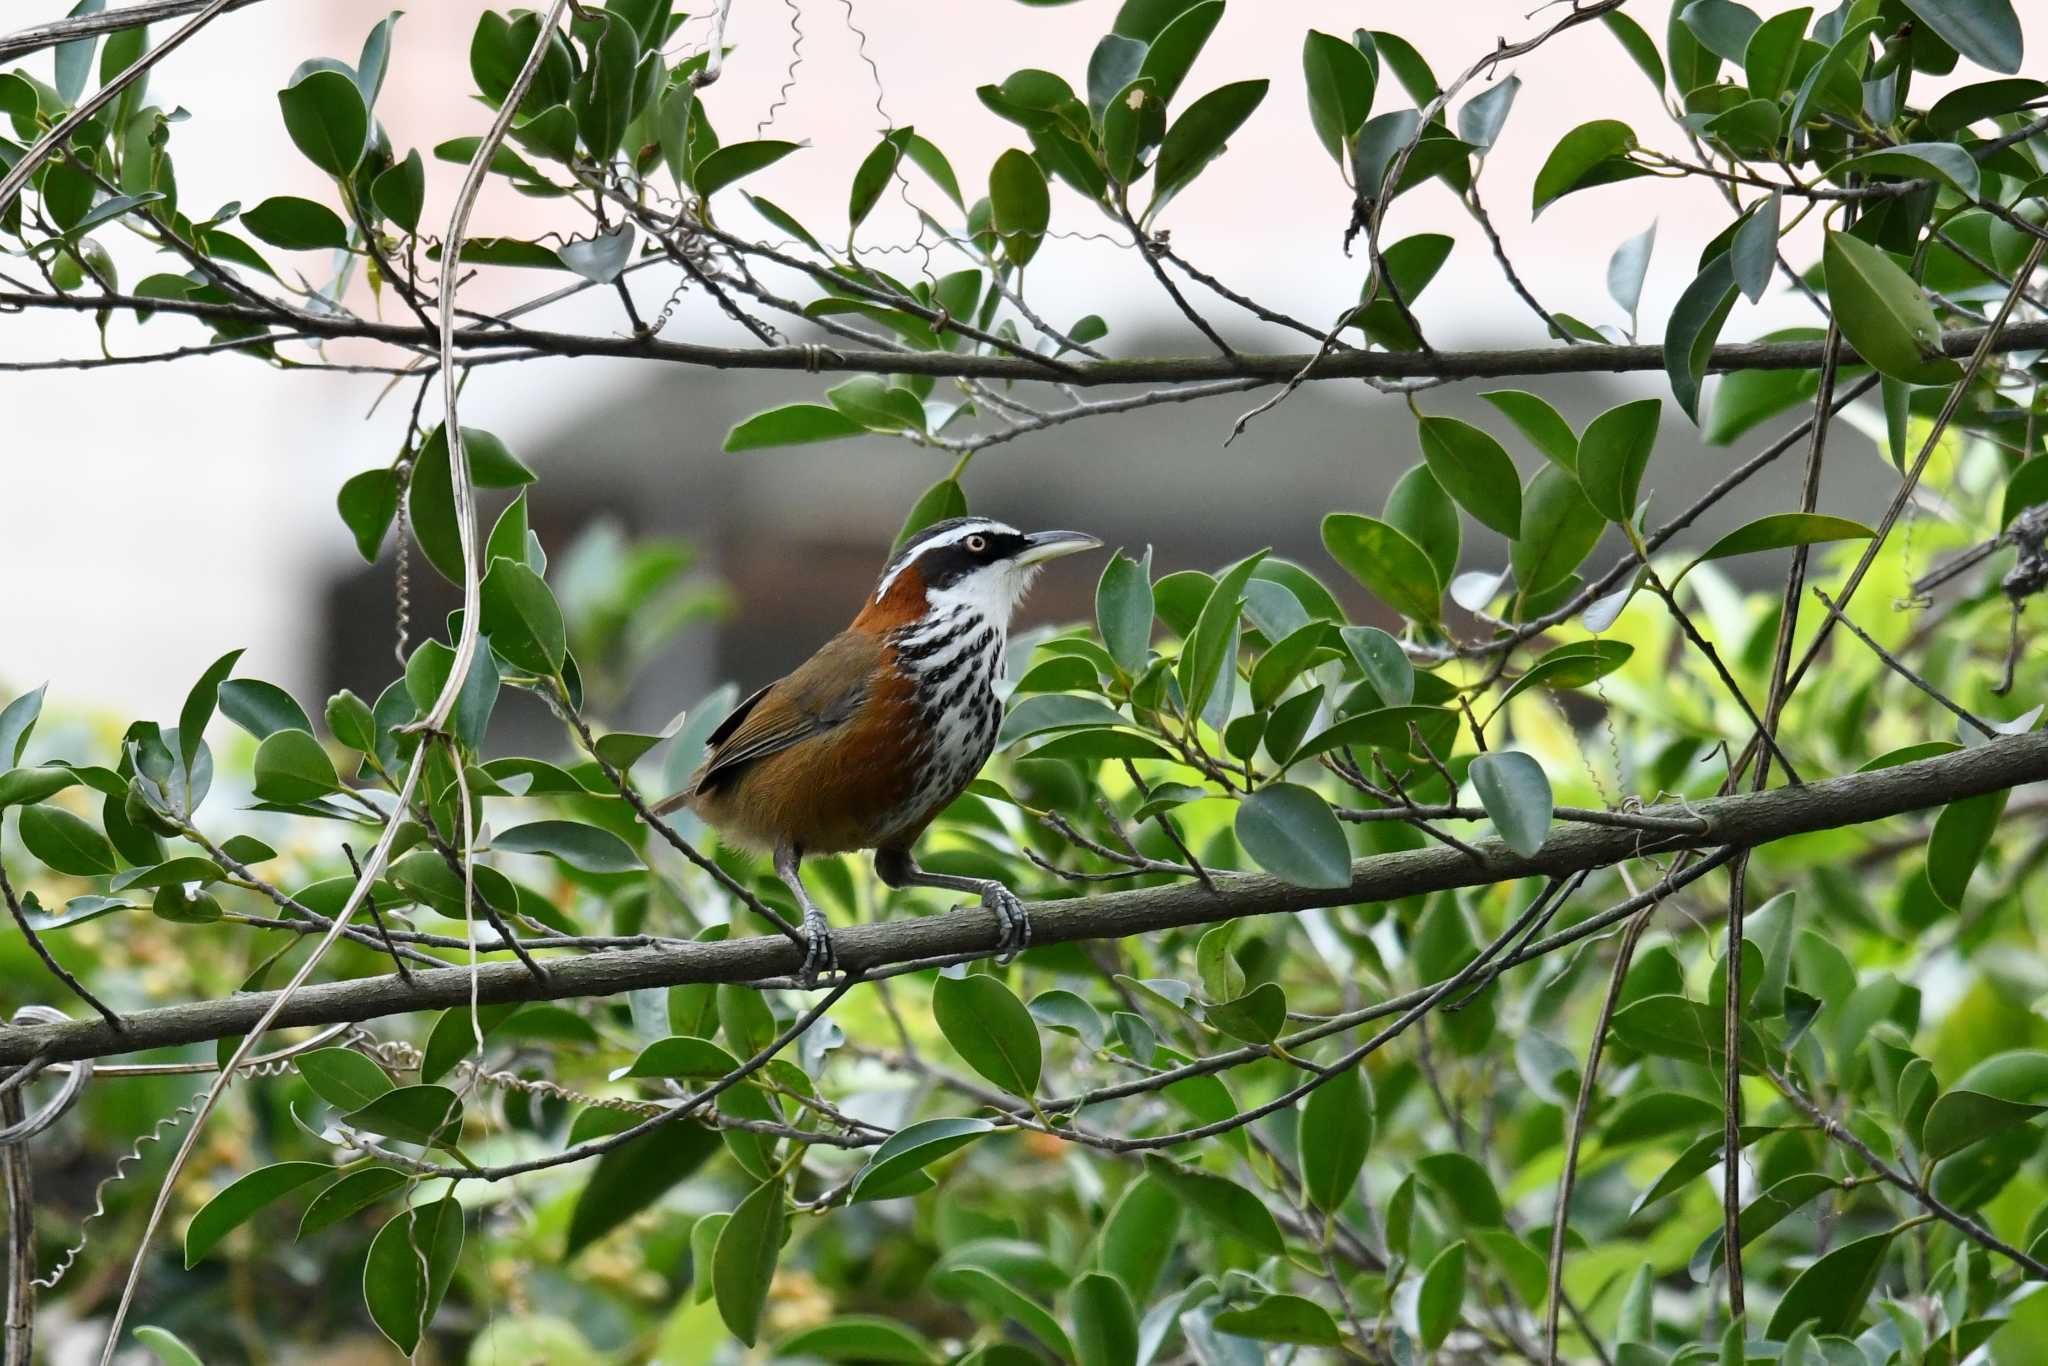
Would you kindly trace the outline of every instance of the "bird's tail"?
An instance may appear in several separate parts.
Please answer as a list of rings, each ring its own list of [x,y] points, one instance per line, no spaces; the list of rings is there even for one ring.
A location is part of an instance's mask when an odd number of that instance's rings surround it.
[[[651,807],[652,814],[658,817],[665,817],[685,808],[696,792],[693,785],[662,800]]]

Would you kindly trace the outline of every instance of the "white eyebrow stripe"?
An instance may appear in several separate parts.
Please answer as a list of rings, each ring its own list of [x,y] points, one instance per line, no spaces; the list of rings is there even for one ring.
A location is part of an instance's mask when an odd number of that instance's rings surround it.
[[[889,568],[875,590],[874,601],[879,602],[895,579],[929,550],[957,544],[970,535],[993,532],[1014,532],[1013,528],[992,519],[977,518],[968,521],[950,532],[918,545],[914,551],[902,557],[901,562]]]

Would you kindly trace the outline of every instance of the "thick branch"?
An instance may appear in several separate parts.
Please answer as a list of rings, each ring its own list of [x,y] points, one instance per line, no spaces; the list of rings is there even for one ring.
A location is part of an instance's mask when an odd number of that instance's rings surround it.
[[[1478,845],[1476,858],[1449,847],[1406,851],[1358,861],[1347,889],[1313,889],[1257,874],[1217,875],[1215,894],[1191,883],[1038,904],[1031,909],[1034,944],[1121,937],[1245,916],[1369,902],[1532,876],[1562,876],[1645,854],[1691,848],[1754,847],[1789,836],[1868,822],[2048,778],[2048,733],[2033,733],[1910,764],[1793,787],[1650,809],[1650,815],[1696,822],[1693,832],[1662,835],[1616,827],[1576,825],[1557,831],[1534,856],[1518,856],[1496,840]],[[596,996],[686,983],[754,981],[796,972],[803,952],[780,935],[592,955],[550,963],[549,981],[541,984],[516,963],[490,964],[477,969],[477,1000],[490,1003]],[[255,993],[131,1013],[119,1034],[99,1020],[0,1032],[0,1065],[17,1065],[34,1057],[62,1061],[232,1037],[251,1029],[275,1001],[275,993]],[[470,1000],[471,970],[450,968],[416,973],[410,985],[391,975],[303,988],[273,1023],[276,1028],[364,1020],[462,1004]],[[841,965],[858,973],[925,958],[992,950],[997,938],[993,915],[978,909],[836,930],[833,942]]]
[[[152,2],[49,22],[24,29],[0,38],[0,61],[8,60],[76,39],[91,38],[189,14],[204,8],[209,0],[152,0]],[[221,12],[230,12],[258,2],[254,0],[229,0]]]
[[[1333,351],[1317,360],[1307,353],[1074,360],[1059,382],[1087,386],[1242,379],[1286,381],[1307,368],[1306,378],[1469,379],[1576,373],[1663,371],[1662,345],[1581,345],[1423,353]],[[942,351],[877,351],[814,346],[719,347],[632,336],[592,335],[495,325],[458,328],[452,341],[459,352],[526,350],[546,355],[654,359],[716,368],[930,375],[995,380],[1047,380],[1044,365],[1008,356],[956,354]],[[91,313],[108,308],[181,314],[213,320],[289,326],[297,332],[327,338],[364,338],[412,348],[433,347],[439,339],[426,329],[349,317],[325,318],[194,301],[89,294],[53,295],[0,292],[0,309],[41,307]],[[1709,372],[1820,368],[1824,353],[1823,341],[1727,343],[1712,349]],[[2048,320],[2003,328],[1992,349],[1996,353],[2048,347]],[[1942,339],[1943,353],[1958,358],[1969,356],[1983,340],[1984,328],[1947,330]],[[1841,364],[1864,363],[1845,345]]]

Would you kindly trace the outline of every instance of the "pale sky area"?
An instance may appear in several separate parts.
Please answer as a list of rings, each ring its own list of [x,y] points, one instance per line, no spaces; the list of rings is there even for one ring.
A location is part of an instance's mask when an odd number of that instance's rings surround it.
[[[341,479],[392,456],[405,414],[397,400],[366,421],[380,378],[284,372],[218,356],[164,366],[0,376],[0,504],[9,514],[0,549],[0,694],[50,681],[52,704],[169,717],[197,672],[227,647],[250,645],[241,671],[290,684],[308,679],[318,621],[309,598],[353,552],[332,506]],[[911,124],[945,148],[971,199],[984,191],[989,164],[1024,136],[979,105],[972,88],[1032,65],[1058,71],[1081,88],[1089,51],[1114,18],[1116,0],[1044,8],[997,0],[735,0],[727,36],[735,50],[706,101],[725,141],[771,135],[812,145],[746,182],[829,237],[844,230],[848,181],[884,126]],[[1446,82],[1496,45],[1536,34],[1562,11],[1526,12],[1527,0],[1427,4],[1234,0],[1179,98],[1235,80],[1269,76],[1273,88],[1225,154],[1161,219],[1178,251],[1245,293],[1318,323],[1357,296],[1364,266],[1340,250],[1350,194],[1309,128],[1299,53],[1304,29],[1390,28],[1415,42]],[[1691,279],[1701,245],[1728,222],[1728,210],[1705,182],[1638,181],[1572,196],[1530,222],[1530,186],[1543,159],[1568,128],[1597,117],[1625,118],[1649,147],[1684,150],[1650,85],[1597,22],[1504,67],[1523,81],[1518,100],[1479,183],[1519,269],[1545,303],[1595,322],[1623,322],[1603,288],[1609,253],[1656,217],[1660,233],[1641,312],[1656,321]],[[286,139],[274,94],[305,57],[353,58],[383,4],[270,1],[226,15],[153,73],[152,98],[190,110],[171,143],[187,210],[288,192],[331,201],[331,187]],[[485,131],[491,111],[471,97],[466,51],[480,5],[442,0],[405,15],[379,111],[400,150]],[[1387,220],[1390,238],[1441,230],[1460,244],[1419,308],[1438,346],[1540,342],[1540,326],[1508,291],[1480,234],[1446,189],[1433,183],[1399,200]],[[1134,255],[1102,242],[1051,241],[1029,269],[1031,298],[1056,323],[1099,312],[1123,335],[1173,320],[1170,306]],[[576,359],[480,370],[465,394],[465,419],[527,446],[646,368]],[[98,353],[90,319],[33,314],[0,318],[0,360]],[[493,192],[479,205],[472,232],[529,236],[578,225],[561,206]],[[204,340],[196,325],[162,319],[111,328],[111,350],[132,353]],[[486,308],[534,295],[567,277],[492,270],[464,294]],[[541,316],[546,326],[614,331],[623,327],[616,300],[596,291]],[[1813,319],[1798,301],[1774,294],[1731,317],[1724,340]],[[700,295],[689,296],[665,335],[676,340],[744,340]],[[875,248],[913,239],[917,223],[893,194],[860,231]],[[1122,234],[1070,191],[1054,187],[1054,229]],[[427,221],[440,231],[461,169],[430,158]],[[2023,5],[2030,73],[2048,69],[2048,5]],[[789,75],[792,13],[801,13],[803,61],[771,126],[754,134]],[[8,30],[61,16],[63,5],[20,0],[6,7]],[[643,317],[659,313],[672,276],[650,269],[636,291]],[[126,281],[165,267],[114,242]],[[1627,11],[1661,36],[1666,6],[1638,0]],[[671,46],[672,57],[704,42],[701,17]],[[1374,111],[1406,106],[1389,76]],[[795,375],[788,399],[815,396],[821,385]],[[1922,105],[1945,83],[1920,79],[1912,99]],[[944,200],[916,177],[913,192],[935,210]],[[757,230],[731,195],[730,224]],[[1789,257],[1810,260],[1813,243],[1794,237]],[[874,258],[901,273],[914,258]],[[942,249],[935,269],[963,264]]]

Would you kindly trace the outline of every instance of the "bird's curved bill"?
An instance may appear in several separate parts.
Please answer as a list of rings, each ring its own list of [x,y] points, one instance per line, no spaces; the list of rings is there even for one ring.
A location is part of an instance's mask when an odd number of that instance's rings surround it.
[[[1026,537],[1027,545],[1015,558],[1018,564],[1037,564],[1057,558],[1098,548],[1103,544],[1099,539],[1086,533],[1064,530],[1052,530],[1032,534]]]

